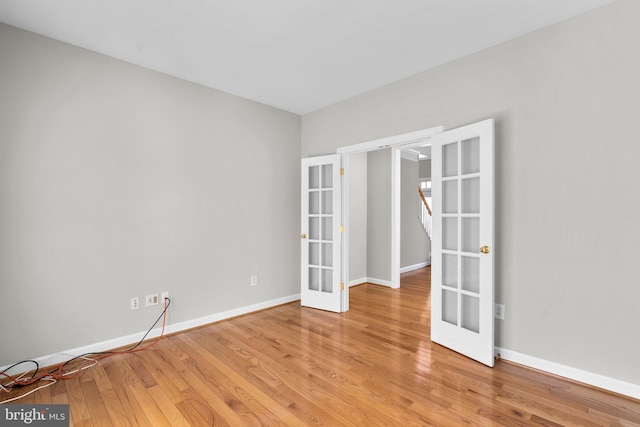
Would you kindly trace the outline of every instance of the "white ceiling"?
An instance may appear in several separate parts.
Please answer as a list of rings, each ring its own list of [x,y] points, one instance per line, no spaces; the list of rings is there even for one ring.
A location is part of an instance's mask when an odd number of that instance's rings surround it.
[[[304,114],[543,27],[609,3],[614,0],[0,0],[0,21],[30,31],[174,76],[300,114]]]

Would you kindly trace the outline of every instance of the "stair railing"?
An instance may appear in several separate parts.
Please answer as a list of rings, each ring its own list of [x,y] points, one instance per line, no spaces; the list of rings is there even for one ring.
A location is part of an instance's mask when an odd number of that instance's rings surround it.
[[[432,233],[432,212],[426,199],[420,187],[418,187],[418,192],[422,201],[421,209],[421,213],[419,218],[430,240],[431,239]]]

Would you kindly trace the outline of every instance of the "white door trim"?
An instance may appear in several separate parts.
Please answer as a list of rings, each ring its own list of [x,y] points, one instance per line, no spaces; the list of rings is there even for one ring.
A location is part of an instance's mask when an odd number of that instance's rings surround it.
[[[434,135],[444,131],[444,126],[437,126],[430,128],[424,129],[387,137],[341,147],[338,148],[336,152],[339,154],[354,154],[392,147],[396,147],[400,145],[406,145],[423,141],[429,139]]]
[[[391,261],[391,278],[390,282],[392,288],[400,288],[400,172],[401,150],[407,148],[424,145],[435,135],[444,132],[444,126],[434,127],[387,137],[347,146],[339,147],[336,152],[341,155],[343,167],[345,171],[343,178],[343,192],[342,215],[345,231],[343,236],[342,267],[342,283],[349,283],[349,233],[350,229],[349,218],[349,155],[356,154],[387,148],[392,148],[391,174]]]

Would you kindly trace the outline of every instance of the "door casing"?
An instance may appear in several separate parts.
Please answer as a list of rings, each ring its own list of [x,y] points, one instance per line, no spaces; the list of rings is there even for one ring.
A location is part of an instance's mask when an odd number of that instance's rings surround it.
[[[391,249],[390,288],[400,288],[400,210],[401,180],[400,174],[401,170],[401,151],[404,149],[428,145],[431,137],[444,131],[444,126],[434,127],[397,135],[338,148],[336,153],[341,154],[343,167],[346,171],[343,177],[342,206],[342,217],[345,228],[343,239],[342,283],[348,284],[349,280],[349,190],[349,155],[358,154],[381,149],[391,148]],[[343,305],[348,308],[348,290],[343,294]]]

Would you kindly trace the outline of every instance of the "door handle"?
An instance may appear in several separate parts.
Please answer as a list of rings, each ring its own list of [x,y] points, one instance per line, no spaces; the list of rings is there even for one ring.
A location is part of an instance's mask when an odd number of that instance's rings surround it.
[[[300,235],[301,239],[306,239],[307,237],[307,235],[306,234],[302,234]]]
[[[490,251],[489,247],[485,245],[486,246],[482,246],[479,251],[483,254],[489,254],[490,252]]]

